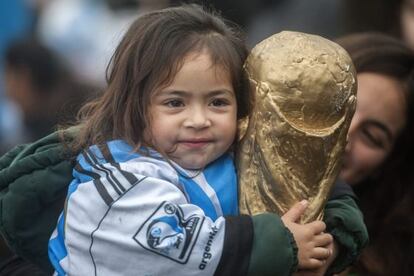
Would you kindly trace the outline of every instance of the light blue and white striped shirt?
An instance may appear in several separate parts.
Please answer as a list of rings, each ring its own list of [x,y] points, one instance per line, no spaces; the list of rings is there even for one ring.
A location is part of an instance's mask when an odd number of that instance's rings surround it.
[[[73,173],[74,178],[69,187],[65,209],[59,218],[56,228],[49,241],[49,257],[58,275],[213,275],[220,260],[223,248],[225,225],[224,215],[238,215],[237,182],[235,169],[231,155],[227,153],[210,164],[202,172],[188,171],[169,161],[165,160],[160,154],[150,149],[143,149],[149,155],[136,153],[129,145],[119,139],[109,142],[103,146],[93,146],[79,155]]]

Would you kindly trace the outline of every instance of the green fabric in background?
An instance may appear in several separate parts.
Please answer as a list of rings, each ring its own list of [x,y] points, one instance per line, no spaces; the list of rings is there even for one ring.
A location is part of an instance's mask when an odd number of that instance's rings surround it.
[[[38,265],[46,271],[51,272],[52,267],[48,260],[47,251],[48,241],[56,225],[57,220],[63,206],[67,191],[67,187],[72,176],[72,164],[62,156],[64,149],[60,141],[58,133],[54,133],[32,144],[18,146],[0,158],[0,230],[11,249],[20,256]],[[67,135],[72,135],[71,131]]]

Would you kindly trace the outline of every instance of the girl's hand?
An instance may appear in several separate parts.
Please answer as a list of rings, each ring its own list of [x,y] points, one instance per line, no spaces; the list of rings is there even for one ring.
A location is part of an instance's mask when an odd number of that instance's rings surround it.
[[[334,240],[334,242],[330,244],[327,248],[332,250],[333,253],[331,255],[326,261],[324,265],[321,267],[317,269],[309,270],[299,270],[295,273],[292,275],[297,276],[321,276],[325,275],[329,267],[335,259],[338,254],[338,248],[336,243]]]
[[[299,263],[298,268],[301,270],[318,269],[324,266],[327,260],[332,254],[332,248],[330,247],[333,242],[333,239],[331,235],[323,232],[326,227],[325,223],[321,221],[316,221],[302,225],[298,223],[298,221],[306,209],[308,204],[308,202],[304,200],[296,204],[287,212],[281,218],[286,227],[291,231],[298,247],[298,261]]]

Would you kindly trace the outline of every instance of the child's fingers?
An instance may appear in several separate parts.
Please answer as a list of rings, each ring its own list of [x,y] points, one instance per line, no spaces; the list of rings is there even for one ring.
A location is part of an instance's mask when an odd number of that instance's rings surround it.
[[[315,247],[325,247],[332,243],[333,241],[333,236],[327,233],[321,233],[323,234],[316,235],[313,239]]]
[[[304,200],[300,201],[302,202],[297,203],[292,207],[282,216],[282,219],[285,223],[285,221],[290,222],[297,222],[303,214],[305,211],[308,205],[308,201]]]
[[[305,262],[301,268],[302,269],[317,269],[323,266],[326,262],[326,260],[324,259],[322,260],[314,258],[310,258]]]
[[[332,252],[331,250],[324,247],[316,247],[313,249],[312,256],[312,257],[321,260],[325,260],[329,258],[332,254]]]
[[[313,222],[312,222],[308,224],[311,228],[314,234],[319,234],[326,230],[326,224],[322,221],[315,221]]]

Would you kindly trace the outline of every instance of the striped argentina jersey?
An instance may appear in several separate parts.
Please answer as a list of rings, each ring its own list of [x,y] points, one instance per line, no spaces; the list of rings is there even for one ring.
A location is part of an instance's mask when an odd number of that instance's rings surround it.
[[[69,186],[65,209],[60,216],[56,228],[49,241],[49,257],[58,275],[212,275],[232,263],[225,248],[227,236],[236,236],[229,234],[230,229],[240,217],[230,217],[238,214],[237,199],[237,181],[232,157],[227,153],[207,166],[202,172],[187,171],[165,160],[159,153],[148,149],[148,155],[135,153],[129,145],[119,139],[102,146],[93,146],[79,154],[73,173],[74,178]]]

